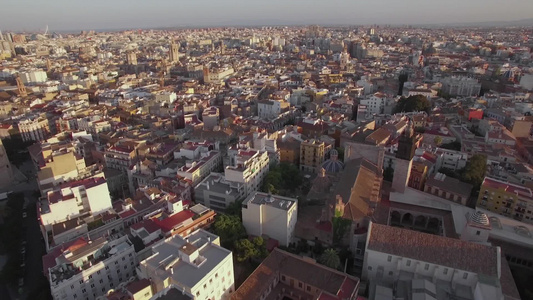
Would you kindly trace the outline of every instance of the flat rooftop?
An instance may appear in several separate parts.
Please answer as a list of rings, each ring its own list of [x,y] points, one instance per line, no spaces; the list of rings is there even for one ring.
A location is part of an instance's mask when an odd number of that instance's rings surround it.
[[[297,203],[297,199],[264,193],[260,192],[257,192],[247,199],[244,203],[251,203],[259,205],[266,205],[285,210],[289,210]]]

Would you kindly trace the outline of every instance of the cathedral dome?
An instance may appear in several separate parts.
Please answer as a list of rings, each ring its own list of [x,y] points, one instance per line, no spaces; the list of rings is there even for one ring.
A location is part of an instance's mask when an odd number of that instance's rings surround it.
[[[338,160],[338,151],[334,149],[333,148],[330,152],[330,159],[326,160],[322,165],[322,168],[328,173],[337,173],[341,171],[344,167],[344,163]]]

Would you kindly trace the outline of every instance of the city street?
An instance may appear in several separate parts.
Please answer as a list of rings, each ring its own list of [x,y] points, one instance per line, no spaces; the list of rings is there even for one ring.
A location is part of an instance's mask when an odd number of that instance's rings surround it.
[[[44,279],[42,272],[42,257],[45,252],[44,242],[41,239],[41,234],[39,224],[37,220],[37,199],[34,192],[38,189],[36,178],[35,170],[32,162],[28,160],[18,168],[30,180],[14,185],[9,189],[16,193],[20,192],[24,193],[27,217],[23,221],[25,226],[19,230],[25,230],[22,235],[27,242],[26,246],[24,278],[24,285],[22,289],[22,296],[18,292],[18,287],[0,285],[0,291],[1,299],[26,299],[29,292],[41,287]]]

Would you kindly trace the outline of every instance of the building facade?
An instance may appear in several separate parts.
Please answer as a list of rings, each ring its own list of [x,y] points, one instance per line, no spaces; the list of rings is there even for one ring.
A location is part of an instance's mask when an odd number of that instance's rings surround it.
[[[242,214],[243,224],[248,234],[255,236],[261,236],[265,235],[278,241],[280,245],[287,246],[292,242],[294,235],[294,230],[297,219],[297,199],[285,197],[258,192],[256,192],[243,201],[242,210]]]

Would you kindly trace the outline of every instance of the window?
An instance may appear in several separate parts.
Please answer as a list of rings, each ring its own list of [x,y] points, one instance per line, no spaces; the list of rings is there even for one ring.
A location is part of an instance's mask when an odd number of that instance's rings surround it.
[[[101,279],[100,278],[99,283],[103,283],[103,279]]]
[[[447,275],[448,271],[448,268],[444,268],[443,273],[445,275]]]
[[[429,268],[429,264],[425,264],[425,268],[423,269],[428,270]]]
[[[88,275],[90,276],[87,278],[92,279],[92,275]]]
[[[466,271],[463,275],[463,279],[467,279],[468,278],[468,274]]]
[[[82,289],[82,293],[86,293],[86,289]]]
[[[405,265],[410,266],[411,264],[411,260],[407,260],[407,264]]]
[[[371,271],[372,269],[372,267],[370,266],[368,266],[368,270]]]
[[[310,292],[311,291],[311,287],[309,286],[307,286],[307,291]]]
[[[74,285],[71,285],[71,289],[74,289]]]
[[[82,279],[78,282],[81,284],[83,284],[83,279]]]
[[[96,286],[93,284],[91,284],[91,288],[94,288]]]
[[[100,274],[100,270],[98,270],[97,272],[98,276]]]
[[[105,269],[108,270],[109,270],[109,266],[106,266]]]
[[[303,286],[302,282],[299,282],[298,284],[299,288],[302,288]]]
[[[393,275],[393,271],[389,271],[389,276],[392,276]]]
[[[118,269],[117,272],[118,275],[120,273],[120,269]]]
[[[282,281],[285,281],[286,279],[285,275],[282,275]]]
[[[75,294],[74,293],[73,298],[77,298],[77,294]]]
[[[480,235],[480,231],[476,231],[476,235],[480,236],[478,235]]]
[[[388,262],[391,262],[392,258],[393,257],[389,255],[387,259]]]

